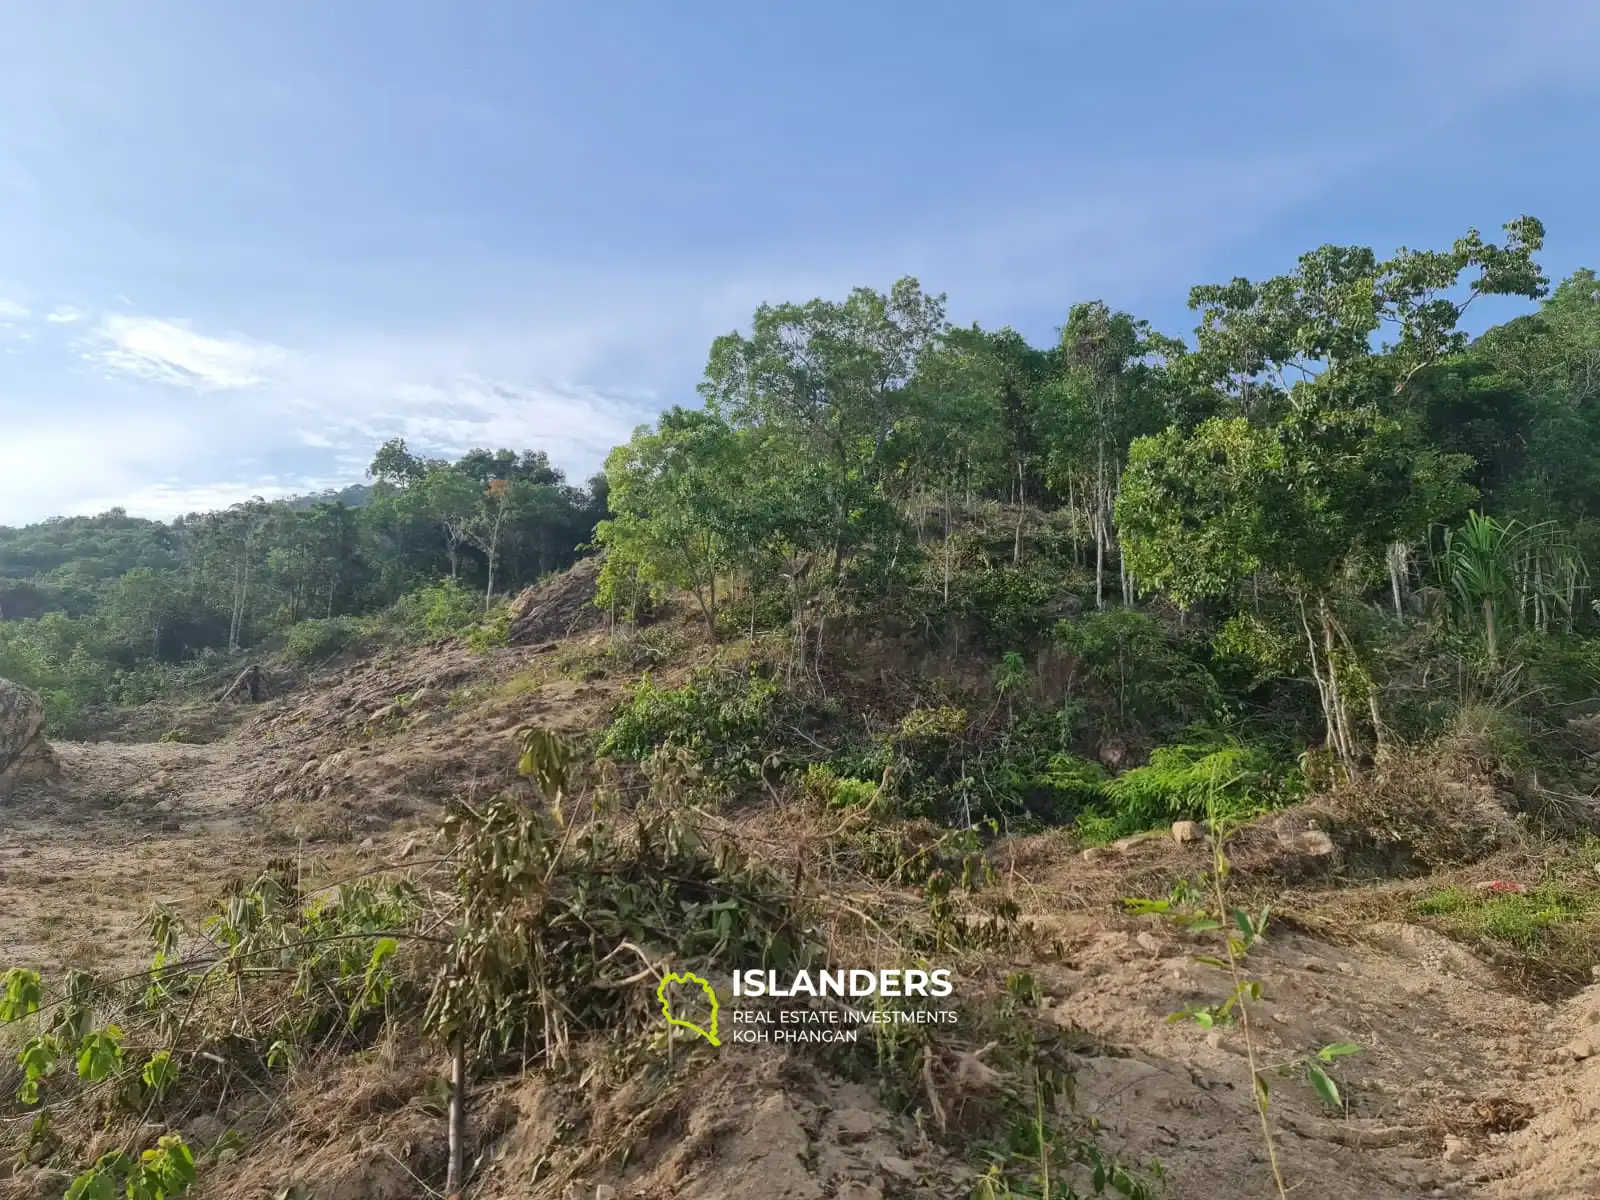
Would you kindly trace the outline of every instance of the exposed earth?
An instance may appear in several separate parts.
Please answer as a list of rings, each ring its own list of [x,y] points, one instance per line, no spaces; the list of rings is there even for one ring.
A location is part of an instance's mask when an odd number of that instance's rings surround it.
[[[323,873],[401,863],[430,832],[447,794],[486,795],[515,775],[514,730],[529,723],[573,731],[596,728],[617,698],[623,680],[581,668],[609,635],[582,630],[563,642],[576,614],[548,606],[528,643],[477,655],[452,644],[341,665],[259,704],[210,705],[215,740],[55,745],[60,777],[20,782],[0,810],[0,964],[140,968],[149,955],[140,922],[158,900],[198,912],[224,884],[285,856]],[[1600,1194],[1600,985],[1541,997],[1512,971],[1404,916],[1407,882],[1375,881],[1359,889],[1316,877],[1284,888],[1283,917],[1248,961],[1263,993],[1252,1022],[1256,1053],[1268,1067],[1340,1041],[1362,1048],[1337,1064],[1344,1114],[1329,1111],[1302,1078],[1275,1085],[1270,1109],[1282,1171],[1294,1194],[1330,1198],[1457,1196],[1557,1200]],[[1077,1111],[1098,1121],[1100,1144],[1130,1162],[1162,1164],[1166,1195],[1200,1200],[1276,1196],[1251,1095],[1241,1031],[1168,1021],[1173,1012],[1228,992],[1226,975],[1194,960],[1216,943],[1119,910],[1118,897],[1207,863],[1205,847],[1157,839],[1087,858],[1052,833],[996,848],[1042,949],[1009,951],[1005,969],[1030,971],[1042,992],[1041,1009],[1072,1041]],[[473,1103],[490,1150],[466,1195],[479,1197],[611,1195],[702,1200],[869,1200],[972,1195],[974,1172],[862,1085],[829,1075],[803,1049],[727,1047],[683,1054],[675,1083],[655,1096],[621,1090],[604,1098],[587,1135],[597,1147],[628,1146],[552,1192],[536,1178],[563,1118],[563,1095],[535,1076],[496,1084]],[[291,1076],[282,1095],[242,1122],[243,1152],[203,1178],[192,1195],[373,1200],[429,1195],[413,1167],[442,1155],[445,1124],[426,1096],[443,1067],[396,1054]],[[60,1196],[69,1175],[25,1164],[0,1185],[0,1196]],[[983,1072],[938,1063],[940,1088],[953,1111],[984,1089]],[[732,827],[754,840],[795,840],[776,810]],[[1452,878],[1466,886],[1534,866],[1511,857],[1464,868]],[[224,1120],[197,1110],[180,1122],[191,1137],[214,1141]]]

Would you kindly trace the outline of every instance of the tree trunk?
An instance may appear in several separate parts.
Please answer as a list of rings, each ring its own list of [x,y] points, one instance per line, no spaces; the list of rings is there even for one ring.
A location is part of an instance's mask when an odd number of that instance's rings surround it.
[[[951,537],[951,499],[948,489],[945,495],[945,531],[943,548],[943,603],[948,606],[950,593],[952,548]]]
[[[1324,713],[1327,745],[1336,762],[1343,766],[1344,758],[1328,680],[1324,676],[1319,661],[1317,644],[1306,612],[1304,598],[1299,598],[1298,605],[1302,627],[1307,644],[1310,667],[1319,695],[1319,701]]]
[[[1396,618],[1400,620],[1404,616],[1402,576],[1406,564],[1407,548],[1403,542],[1391,544],[1386,557],[1390,579],[1393,605]]]
[[[1336,662],[1335,634],[1334,623],[1324,596],[1318,602],[1328,680],[1328,696],[1338,740],[1338,753],[1347,771],[1353,773],[1357,765],[1357,747],[1340,687]]]
[[[1018,511],[1014,537],[1013,558],[1013,566],[1019,566],[1022,560],[1022,539],[1026,502],[1024,466],[1020,457],[1017,463],[1017,499]]]
[[[1105,461],[1104,444],[1102,440],[1098,449],[1095,494],[1096,577],[1096,609],[1104,609],[1103,587],[1106,534],[1104,515],[1104,483]]]
[[[448,1113],[448,1156],[445,1188],[448,1200],[458,1200],[464,1183],[466,1132],[466,1074],[464,1044],[458,1039],[451,1057],[451,1089]]]

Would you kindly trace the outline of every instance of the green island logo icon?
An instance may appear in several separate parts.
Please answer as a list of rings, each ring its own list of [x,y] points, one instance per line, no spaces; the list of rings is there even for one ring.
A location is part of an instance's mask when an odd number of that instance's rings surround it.
[[[718,1037],[718,1017],[720,1005],[714,990],[706,980],[693,973],[668,973],[661,981],[656,990],[656,996],[661,1006],[662,1014],[669,1025],[681,1027],[701,1036],[713,1045],[720,1047],[721,1043]],[[667,995],[667,988],[674,983],[686,985],[696,985],[702,990],[710,1005],[709,1029],[673,1014],[671,1002]]]

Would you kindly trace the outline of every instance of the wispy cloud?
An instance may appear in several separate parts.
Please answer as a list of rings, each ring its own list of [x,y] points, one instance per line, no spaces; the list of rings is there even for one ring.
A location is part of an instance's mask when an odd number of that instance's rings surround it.
[[[256,342],[237,336],[217,337],[196,333],[184,322],[109,313],[84,343],[83,357],[111,373],[147,381],[202,390],[251,388],[263,383],[288,360],[289,352],[280,347]]]
[[[68,324],[77,322],[84,318],[86,314],[81,310],[71,305],[61,305],[52,310],[46,317],[47,322],[58,324]]]
[[[25,305],[20,302],[0,296],[0,319],[25,319],[31,315],[31,310]]]

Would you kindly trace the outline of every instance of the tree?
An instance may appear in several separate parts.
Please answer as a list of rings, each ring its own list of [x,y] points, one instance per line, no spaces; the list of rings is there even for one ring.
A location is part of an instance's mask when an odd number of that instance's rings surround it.
[[[1466,344],[1456,325],[1469,303],[1484,294],[1541,295],[1546,280],[1531,258],[1542,242],[1542,225],[1528,217],[1508,224],[1508,244],[1497,248],[1471,230],[1447,252],[1402,251],[1381,264],[1369,249],[1327,246],[1303,256],[1293,273],[1255,284],[1240,279],[1225,287],[1196,288],[1190,303],[1204,313],[1191,374],[1232,396],[1239,416],[1208,420],[1189,436],[1176,429],[1135,444],[1117,510],[1131,566],[1183,605],[1238,589],[1248,573],[1265,572],[1292,597],[1325,717],[1330,748],[1347,768],[1354,768],[1363,749],[1348,701],[1352,681],[1368,700],[1372,735],[1381,746],[1384,730],[1376,688],[1336,609],[1342,587],[1367,564],[1390,561],[1390,548],[1422,539],[1433,522],[1461,512],[1476,493],[1462,478],[1475,465],[1467,456],[1440,451],[1422,441],[1407,391],[1420,372]],[[1459,302],[1445,297],[1473,267],[1478,271]],[[1376,349],[1372,339],[1384,327],[1395,331],[1396,341]]]
[[[513,485],[507,479],[495,478],[489,480],[476,512],[462,525],[462,536],[486,555],[487,576],[484,605],[486,613],[492,602],[495,574],[504,526],[513,501]]]
[[[714,413],[676,408],[662,415],[655,428],[641,427],[628,443],[615,449],[605,463],[612,517],[597,527],[597,539],[611,551],[602,585],[613,595],[623,572],[636,572],[647,584],[689,590],[699,606],[711,641],[716,642],[718,575],[731,565],[725,517],[737,478],[736,457],[739,444],[731,428]]]
[[[777,455],[802,457],[831,475],[831,571],[836,576],[844,561],[852,512],[849,505],[858,481],[879,493],[895,458],[890,446],[909,410],[909,385],[920,361],[945,329],[944,296],[926,296],[915,279],[903,278],[885,295],[859,287],[842,303],[817,299],[801,305],[760,306],[754,317],[750,337],[731,332],[714,342],[701,392],[710,409],[736,428],[760,428],[769,440],[765,444]]]
[[[1440,581],[1449,600],[1453,624],[1480,637],[1489,666],[1498,663],[1504,635],[1519,628],[1547,633],[1559,617],[1570,629],[1580,591],[1587,587],[1588,573],[1580,553],[1554,521],[1529,525],[1514,519],[1500,521],[1481,513],[1470,513],[1461,528],[1446,530],[1439,565]]]
[[[448,466],[436,466],[429,469],[423,477],[407,488],[406,493],[416,511],[435,525],[444,537],[452,580],[459,576],[461,546],[468,541],[468,528],[478,511],[481,490],[470,477]]]
[[[1098,302],[1074,305],[1061,332],[1060,373],[1052,390],[1052,460],[1057,483],[1087,495],[1091,530],[1095,544],[1096,606],[1104,608],[1104,576],[1107,552],[1116,546],[1113,518],[1117,486],[1127,449],[1135,437],[1162,427],[1150,387],[1151,366],[1145,361],[1151,350],[1148,324]],[[1124,604],[1133,602],[1133,583],[1119,549],[1118,560]]]

